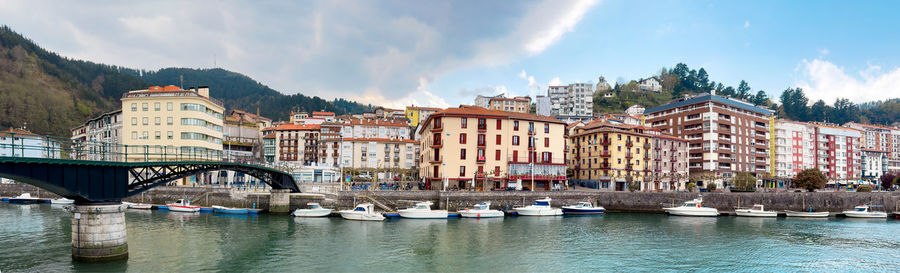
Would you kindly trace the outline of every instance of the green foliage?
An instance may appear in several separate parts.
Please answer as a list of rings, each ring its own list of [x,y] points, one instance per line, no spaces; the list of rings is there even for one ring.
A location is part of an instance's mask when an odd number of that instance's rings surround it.
[[[740,172],[733,178],[732,182],[734,189],[734,191],[749,192],[755,191],[757,179],[751,173],[747,172]]]
[[[862,186],[858,186],[856,190],[858,192],[872,192],[872,187],[867,185],[860,185]]]
[[[715,183],[709,183],[706,185],[706,189],[711,192],[716,190],[717,188],[717,184]]]
[[[685,186],[688,191],[689,192],[693,192],[696,187],[696,186],[695,182],[688,182]]]
[[[801,188],[806,189],[811,192],[824,187],[827,180],[826,176],[817,169],[813,168],[802,170],[794,179],[793,182],[793,186],[796,188]]]
[[[629,182],[628,185],[628,189],[630,192],[634,192],[640,190],[640,182]]]
[[[883,174],[880,178],[881,185],[885,190],[889,190],[890,189],[896,184],[895,181],[899,178],[898,173],[894,172],[888,172]]]

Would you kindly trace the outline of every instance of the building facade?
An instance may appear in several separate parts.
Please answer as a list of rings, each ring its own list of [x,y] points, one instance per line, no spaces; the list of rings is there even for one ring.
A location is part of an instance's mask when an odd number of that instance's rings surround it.
[[[888,171],[888,161],[887,152],[875,149],[867,149],[864,148],[860,149],[861,177],[862,179],[878,183],[880,177]]]
[[[844,125],[846,127],[859,130],[864,134],[861,140],[861,147],[865,149],[872,149],[887,152],[887,171],[900,172],[900,129],[891,127],[863,124],[851,122]]]
[[[488,109],[522,113],[528,113],[531,105],[531,98],[526,96],[518,96],[511,98],[499,97],[491,98],[489,101],[489,107]]]
[[[777,119],[775,122],[775,130],[773,143],[775,148],[770,150],[770,156],[774,158],[774,176],[783,179],[791,179],[805,169],[815,168],[816,149],[815,140],[815,127],[807,123]]]
[[[830,180],[847,183],[853,180],[858,180],[861,176],[861,159],[860,146],[862,134],[859,130],[825,125],[815,125],[816,144],[816,167]]]
[[[407,118],[409,121],[409,126],[413,128],[418,127],[420,122],[425,120],[430,115],[442,109],[438,108],[426,107],[422,107],[408,106],[405,111]]]
[[[551,114],[558,119],[565,121],[572,122],[579,120],[588,121],[592,119],[593,107],[593,101],[594,85],[587,83],[575,83],[564,86],[548,86],[548,97],[550,98],[551,110]]]
[[[552,115],[550,99],[549,97],[542,95],[537,95],[535,101],[536,115],[543,116],[550,116]]]
[[[122,141],[122,110],[117,110],[99,115],[72,129],[73,148],[74,152],[73,157],[77,159],[86,160],[121,160],[123,156],[119,154],[125,151],[119,147]]]
[[[128,160],[158,160],[166,158],[171,159],[171,155],[201,159],[222,159],[224,108],[222,102],[211,98],[207,87],[200,87],[189,90],[182,90],[175,86],[153,86],[145,90],[138,90],[125,93],[122,99],[122,142],[126,147]]]
[[[769,149],[769,128],[772,111],[760,108],[744,102],[708,94],[678,100],[645,111],[645,124],[666,133],[685,139],[689,142],[689,174],[697,178],[699,187],[711,182],[722,185],[723,179],[728,180],[739,172],[748,172],[754,174],[759,178],[770,172]]]
[[[265,136],[274,135],[274,141],[267,142],[274,145],[274,162],[282,162],[297,165],[308,166],[318,163],[318,145],[320,129],[320,125],[317,124],[307,125],[285,124],[280,126],[264,129]]]
[[[419,172],[428,189],[436,190],[445,189],[461,189],[481,191],[491,189],[504,189],[509,188],[539,190],[562,189],[565,185],[566,178],[564,122],[552,118],[528,114],[485,109],[477,106],[461,106],[443,110],[432,115],[426,120],[418,132],[421,138],[421,162],[419,166]]]
[[[270,119],[254,114],[239,110],[231,110],[224,120],[224,134],[223,150],[224,154],[227,159],[242,160],[251,160],[255,161],[263,158],[262,152],[263,148],[262,137],[263,137],[262,130],[271,126],[272,123]]]
[[[59,141],[32,133],[23,129],[19,129],[9,128],[8,130],[0,131],[0,157],[15,157],[38,158],[48,158],[59,159],[61,155],[61,146]]]

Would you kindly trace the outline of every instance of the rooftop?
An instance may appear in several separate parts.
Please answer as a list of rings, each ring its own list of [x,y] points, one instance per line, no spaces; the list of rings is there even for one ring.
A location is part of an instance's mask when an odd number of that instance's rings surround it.
[[[755,106],[750,104],[727,98],[715,95],[708,94],[705,94],[679,100],[663,105],[646,110],[644,113],[649,114],[698,103],[710,101],[724,104],[735,107],[769,116],[773,114],[773,111]]]
[[[488,109],[476,106],[464,105],[460,105],[459,107],[453,108],[448,108],[430,115],[424,124],[428,124],[434,117],[449,116],[474,116],[485,117],[502,118],[526,120],[539,121],[562,124],[566,126],[566,123],[553,117],[541,116],[531,114]]]

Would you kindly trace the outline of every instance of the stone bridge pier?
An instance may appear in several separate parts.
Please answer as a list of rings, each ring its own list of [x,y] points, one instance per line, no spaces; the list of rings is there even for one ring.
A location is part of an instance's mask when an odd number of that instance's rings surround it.
[[[70,207],[72,214],[72,256],[74,260],[91,262],[124,259],[128,258],[128,246],[126,238],[125,206],[119,202],[115,203],[97,203],[75,204]]]

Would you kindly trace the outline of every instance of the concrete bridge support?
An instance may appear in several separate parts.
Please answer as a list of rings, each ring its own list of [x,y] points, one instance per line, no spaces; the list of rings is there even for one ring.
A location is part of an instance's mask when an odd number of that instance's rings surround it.
[[[104,261],[128,258],[128,247],[126,237],[125,208],[121,203],[117,204],[103,203],[105,204],[75,204],[70,209],[73,214],[72,223],[72,256],[75,261]]]
[[[269,208],[269,212],[275,214],[285,214],[290,213],[290,190],[284,190],[272,189],[270,192]]]

